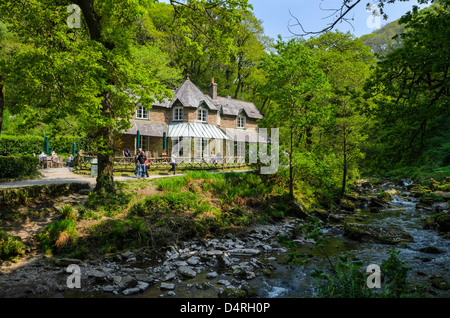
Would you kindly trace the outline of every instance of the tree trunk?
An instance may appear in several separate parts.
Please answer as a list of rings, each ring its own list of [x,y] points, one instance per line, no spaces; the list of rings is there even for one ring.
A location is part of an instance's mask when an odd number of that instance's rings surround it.
[[[290,200],[294,200],[293,187],[293,163],[292,165],[293,157],[293,128],[291,125],[290,140],[290,144],[289,163],[289,197],[292,199]]]
[[[111,95],[109,92],[105,92],[101,103],[102,109],[102,114],[105,118],[107,123],[97,131],[97,136],[101,137],[98,148],[97,159],[98,157],[98,169],[97,182],[94,191],[99,193],[106,192],[114,193],[115,189],[113,177],[114,159],[114,133],[113,129],[110,125],[110,120],[112,116],[112,106]],[[100,22],[100,18],[96,13],[93,0],[75,0],[74,2],[79,5],[88,28],[89,29],[90,39],[99,43],[109,50],[114,50],[114,44],[103,40],[101,36],[102,30]]]
[[[347,171],[348,167],[346,166],[348,165],[347,158],[347,147],[346,132],[344,127],[343,144],[343,174],[342,183],[341,196],[342,198],[345,194],[346,185]]]
[[[113,176],[114,166],[114,133],[111,127],[105,125],[98,133],[102,138],[101,142],[98,148],[97,154],[98,162],[98,173],[96,181],[97,181],[94,191],[98,193],[103,193],[105,192],[114,193],[115,189]],[[102,115],[107,118],[111,117],[111,97],[109,92],[104,94],[102,104]]]
[[[1,79],[0,80],[0,135],[2,131],[3,119],[3,115],[5,99],[5,88]]]

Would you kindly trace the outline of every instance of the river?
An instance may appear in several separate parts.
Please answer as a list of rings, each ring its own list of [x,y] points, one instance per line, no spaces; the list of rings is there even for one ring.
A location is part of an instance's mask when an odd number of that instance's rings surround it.
[[[423,228],[423,220],[425,216],[435,213],[429,209],[415,209],[419,199],[409,197],[409,193],[403,188],[399,195],[393,195],[390,207],[381,209],[380,213],[375,214],[364,208],[356,210],[355,219],[363,219],[359,223],[371,224],[383,227],[398,227],[410,234],[414,241],[398,246],[366,242],[356,242],[345,237],[342,233],[340,226],[332,227],[326,231],[330,233],[330,239],[326,247],[327,252],[334,262],[339,255],[350,252],[363,262],[364,266],[375,264],[379,265],[389,257],[389,251],[394,247],[399,251],[398,258],[407,262],[406,266],[410,267],[408,274],[408,281],[413,284],[429,285],[431,277],[435,276],[443,278],[448,282],[450,281],[450,241],[442,237],[435,230],[427,230]],[[315,285],[311,273],[317,268],[330,268],[328,261],[316,254],[307,265],[288,265],[278,267],[271,277],[263,277],[256,285],[259,291],[259,297],[275,298],[280,297],[308,297],[316,295]],[[440,254],[423,253],[421,249],[429,246],[438,248],[441,252]]]

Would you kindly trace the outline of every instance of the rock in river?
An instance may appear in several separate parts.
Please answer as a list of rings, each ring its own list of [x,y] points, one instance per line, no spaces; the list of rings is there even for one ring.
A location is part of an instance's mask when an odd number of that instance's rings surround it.
[[[371,225],[362,224],[354,223],[348,223],[344,225],[344,236],[354,240],[361,241],[367,241],[386,244],[396,244],[402,242],[413,242],[412,236],[408,233],[400,229],[391,227],[387,228]]]
[[[194,271],[192,267],[186,266],[182,266],[178,269],[180,273],[181,274],[186,277],[191,278],[195,277],[197,273]]]

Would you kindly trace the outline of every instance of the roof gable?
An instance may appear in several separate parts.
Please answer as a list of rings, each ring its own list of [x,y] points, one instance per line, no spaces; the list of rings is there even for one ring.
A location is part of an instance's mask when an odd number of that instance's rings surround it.
[[[247,117],[257,119],[263,118],[262,115],[253,103],[234,99],[227,97],[218,97],[213,99],[207,94],[202,93],[188,78],[180,87],[175,90],[173,98],[168,98],[161,102],[155,102],[153,106],[157,106],[171,108],[178,102],[183,106],[197,108],[202,105],[206,105],[207,108],[211,110],[220,110],[222,114],[232,116],[238,116],[243,110]]]

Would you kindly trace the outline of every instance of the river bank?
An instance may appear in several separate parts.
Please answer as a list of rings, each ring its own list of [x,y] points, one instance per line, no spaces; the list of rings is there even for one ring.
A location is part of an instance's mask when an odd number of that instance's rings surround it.
[[[19,266],[2,267],[0,277],[0,297],[143,297],[147,298],[254,297],[315,297],[315,283],[311,275],[314,269],[329,267],[327,260],[309,248],[314,244],[297,231],[298,226],[305,223],[305,218],[285,217],[281,221],[271,224],[252,226],[239,231],[212,238],[181,241],[177,244],[158,250],[144,248],[108,254],[101,258],[86,260],[59,258],[48,258],[40,254]],[[450,249],[448,233],[436,219],[449,214],[450,203],[429,195],[430,191],[407,184],[386,181],[377,185],[362,181],[339,207],[327,210],[315,209],[309,215],[322,219],[325,235],[328,239],[326,247],[330,258],[334,260],[344,253],[350,252],[357,255],[365,265],[380,264],[393,247],[399,250],[401,259],[406,260],[411,268],[408,277],[411,282],[423,286],[423,293],[418,297],[449,297],[449,265]],[[292,249],[279,238],[289,238],[299,250],[307,254],[311,261],[303,265],[286,264]],[[66,270],[71,263],[80,267],[80,288],[69,288],[66,283],[73,273]]]

